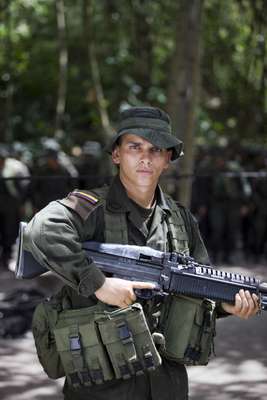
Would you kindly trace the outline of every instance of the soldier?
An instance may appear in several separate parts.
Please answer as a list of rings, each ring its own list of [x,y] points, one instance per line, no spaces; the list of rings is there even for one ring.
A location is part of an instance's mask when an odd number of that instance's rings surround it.
[[[111,276],[105,277],[95,264],[88,261],[80,243],[87,240],[149,246],[164,251],[173,249],[186,252],[194,257],[200,262],[208,262],[208,256],[196,223],[189,211],[180,205],[176,206],[172,199],[163,192],[157,183],[162,173],[168,168],[170,161],[178,158],[182,150],[182,143],[172,134],[169,117],[165,112],[157,108],[147,107],[134,107],[122,112],[117,132],[108,147],[108,152],[112,154],[112,161],[118,168],[118,173],[110,187],[105,187],[88,192],[76,190],[69,194],[67,198],[51,203],[37,214],[28,225],[25,234],[25,249],[29,250],[38,261],[58,275],[71,287],[70,303],[74,309],[95,304],[97,300],[123,309],[136,301],[135,288],[153,288],[153,284],[146,282],[136,282],[119,279]],[[63,391],[66,400],[88,399],[93,400],[99,399],[159,400],[172,399],[183,400],[188,399],[188,387],[187,374],[184,365],[163,358],[162,363],[155,371],[133,376],[128,379],[113,379],[98,385],[72,387],[70,381],[66,379]],[[236,305],[220,304],[221,312],[234,314],[247,319],[258,311],[257,296],[242,291],[236,295]]]
[[[251,191],[249,184],[241,175],[242,169],[237,159],[235,160],[226,153],[222,154],[222,149],[216,149],[217,151],[213,158],[213,174],[210,187],[209,194],[211,201],[209,212],[210,236],[210,247],[214,262],[222,262],[228,264],[233,262],[233,258],[238,247],[238,239],[240,238],[241,212],[244,208],[243,207],[246,203]],[[227,176],[227,173],[233,173],[233,176]]]
[[[64,196],[74,187],[74,179],[78,178],[78,173],[74,167],[74,175],[71,170],[72,164],[62,162],[62,153],[59,146],[56,141],[50,141],[43,141],[42,145],[43,147],[41,155],[35,168],[33,174],[34,178],[31,185],[31,191],[30,195],[34,213],[45,207],[50,202]],[[64,154],[63,159],[65,160]]]
[[[22,162],[10,156],[4,145],[1,145],[0,152],[0,230],[1,266],[8,267],[12,251],[12,245],[14,244],[18,234],[19,221],[24,218],[24,206],[29,184],[29,179],[30,173],[28,167]]]
[[[102,156],[102,152],[101,143],[94,141],[86,141],[82,147],[82,151],[80,156],[77,160],[75,165],[79,173],[79,188],[88,190],[97,186],[101,186],[104,182],[108,171],[105,167],[105,163]]]

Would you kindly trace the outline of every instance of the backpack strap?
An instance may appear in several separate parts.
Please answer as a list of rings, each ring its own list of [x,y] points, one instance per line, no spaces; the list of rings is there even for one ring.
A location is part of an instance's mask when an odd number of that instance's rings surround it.
[[[101,204],[103,205],[104,215],[104,219],[105,229],[104,227],[105,243],[109,243],[128,244],[128,229],[126,219],[126,212],[119,212],[113,213],[108,210],[106,206],[106,202],[107,188],[102,188],[94,190],[98,198],[101,198]]]
[[[182,213],[181,212],[181,207],[170,197],[165,195],[168,206],[169,205],[171,212],[167,217],[168,232],[169,238],[169,244],[171,248],[170,251],[177,251],[182,252],[188,255],[189,253],[189,241],[188,230]]]
[[[104,209],[105,231],[105,241],[108,243],[113,243],[128,244],[128,229],[126,219],[126,214],[122,212],[120,213],[112,213],[108,211],[104,204]]]

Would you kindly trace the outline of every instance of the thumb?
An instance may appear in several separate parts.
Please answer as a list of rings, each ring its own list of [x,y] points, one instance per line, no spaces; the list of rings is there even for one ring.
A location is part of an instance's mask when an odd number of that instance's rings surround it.
[[[156,288],[156,284],[155,284],[151,282],[145,282],[133,281],[132,283],[132,287],[136,289],[154,289]]]

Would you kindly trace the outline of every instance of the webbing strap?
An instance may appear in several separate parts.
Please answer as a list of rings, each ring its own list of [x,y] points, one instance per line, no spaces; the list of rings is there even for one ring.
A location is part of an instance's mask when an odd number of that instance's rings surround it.
[[[171,245],[170,251],[177,251],[185,253],[188,253],[189,249],[189,240],[185,225],[185,223],[177,205],[171,198],[166,196],[166,198],[171,210],[171,214],[168,214],[166,220],[168,228],[169,241],[170,247]]]
[[[104,204],[104,209],[105,231],[105,241],[108,243],[113,243],[128,244],[128,231],[125,213],[121,212],[122,213],[113,213],[109,212],[106,208],[106,204]]]
[[[69,341],[70,351],[72,358],[72,362],[80,382],[79,381],[79,384],[77,379],[72,377],[72,384],[73,386],[77,386],[81,383],[86,386],[90,386],[92,384],[90,376],[89,371],[86,369],[85,364],[83,357],[82,350],[81,337],[80,339],[79,329],[78,325],[72,325],[69,329]]]
[[[126,321],[123,320],[121,321],[116,322],[116,326],[118,330],[118,334],[124,348],[124,353],[126,360],[130,363],[131,363],[137,360],[137,354],[133,338],[132,333],[130,330]]]
[[[72,357],[72,361],[74,366],[75,371],[80,371],[84,368],[84,364],[82,355],[82,351],[80,338],[78,325],[71,325],[69,329],[69,340],[70,352]]]
[[[152,371],[156,369],[154,361],[153,356],[148,345],[146,345],[142,347],[143,353],[143,358],[145,367],[148,371]]]
[[[102,369],[98,358],[94,358],[92,361],[92,365],[90,369],[90,374],[91,372],[92,379],[96,384],[100,384],[104,382],[104,377]]]
[[[120,353],[117,353],[116,356],[115,356],[119,371],[120,375],[121,375],[122,379],[128,379],[130,378],[132,374],[130,370],[129,365],[126,360],[124,354]]]

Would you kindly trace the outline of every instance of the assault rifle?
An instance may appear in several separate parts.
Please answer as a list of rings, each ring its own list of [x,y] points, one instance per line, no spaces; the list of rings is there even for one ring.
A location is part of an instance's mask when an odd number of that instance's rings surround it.
[[[136,291],[137,296],[143,298],[150,298],[157,294],[181,294],[198,298],[208,298],[217,301],[222,301],[230,303],[235,303],[235,294],[241,289],[247,290],[251,293],[255,293],[259,298],[259,302],[261,310],[267,310],[267,283],[262,282],[254,277],[250,277],[235,273],[227,272],[215,269],[208,265],[198,263],[193,258],[177,252],[162,252],[149,247],[92,242],[84,242],[82,245],[87,255],[88,259],[92,260],[103,272],[122,279],[138,281],[145,281],[155,283],[156,288],[152,290],[148,289],[142,289]],[[23,230],[27,224],[21,222],[19,240],[19,249],[15,274],[17,278],[28,279],[36,277],[48,271],[48,269],[40,265],[29,252],[23,249]]]

